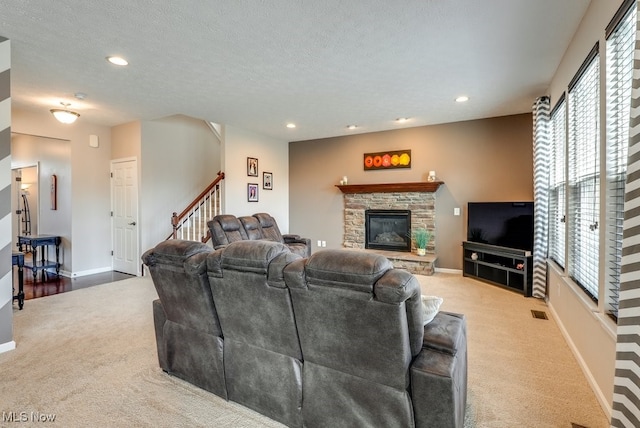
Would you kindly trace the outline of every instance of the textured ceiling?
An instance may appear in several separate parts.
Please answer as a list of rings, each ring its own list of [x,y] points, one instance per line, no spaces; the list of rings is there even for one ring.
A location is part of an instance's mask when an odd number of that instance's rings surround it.
[[[109,126],[179,114],[231,125],[288,142],[397,128],[396,117],[412,118],[404,126],[418,126],[529,112],[534,99],[544,93],[590,1],[586,0],[323,0],[247,0],[157,1],[147,0],[71,1],[14,0],[0,2],[0,35],[11,39],[12,59],[11,89],[13,106],[27,109],[47,110],[66,100],[88,122]],[[118,54],[128,59],[130,66],[121,69],[106,62],[105,56]],[[459,104],[453,101],[461,93],[470,96],[469,103]],[[72,97],[77,91],[88,94],[83,101]],[[296,129],[286,129],[287,121],[297,123]],[[346,130],[348,124],[358,124],[357,131]]]

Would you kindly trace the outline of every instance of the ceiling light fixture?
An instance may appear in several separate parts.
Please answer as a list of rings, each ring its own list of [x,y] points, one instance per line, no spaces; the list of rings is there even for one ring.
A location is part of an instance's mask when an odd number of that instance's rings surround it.
[[[469,97],[467,96],[460,96],[456,98],[455,101],[459,103],[467,102],[469,99]]]
[[[291,129],[296,128],[296,125],[293,123],[288,123],[286,126],[286,127]]]
[[[106,57],[106,60],[112,64],[120,66],[124,66],[128,65],[128,61],[121,57],[115,56],[110,56]]]
[[[70,124],[76,121],[76,119],[81,115],[78,113],[67,109],[70,105],[69,103],[61,102],[59,103],[65,108],[61,109],[51,109],[50,111],[59,122],[66,124]]]
[[[356,125],[349,125],[348,124],[347,129],[352,130],[354,130],[358,128],[358,126]]]
[[[408,121],[410,119],[406,117],[400,117],[402,118],[397,118],[396,121],[398,123],[404,123]]]

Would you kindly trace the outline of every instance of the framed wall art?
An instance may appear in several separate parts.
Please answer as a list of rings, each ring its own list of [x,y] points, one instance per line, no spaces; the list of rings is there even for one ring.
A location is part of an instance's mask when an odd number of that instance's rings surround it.
[[[270,172],[263,172],[263,189],[270,190],[274,189],[273,188],[273,174]]]
[[[248,198],[248,202],[257,202],[259,201],[258,192],[258,184],[256,183],[248,183],[247,190]]]
[[[363,162],[364,170],[377,170],[401,168],[411,168],[411,150],[399,150],[397,151],[393,151],[369,153],[365,153],[363,157]]]
[[[258,177],[258,159],[256,158],[247,157],[247,175],[249,176]]]

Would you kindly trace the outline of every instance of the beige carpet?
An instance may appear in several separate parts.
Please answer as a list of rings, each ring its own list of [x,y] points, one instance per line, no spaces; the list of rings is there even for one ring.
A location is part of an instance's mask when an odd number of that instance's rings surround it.
[[[149,278],[135,278],[27,301],[23,311],[14,310],[14,337],[18,348],[0,355],[2,379],[0,383],[0,426],[14,426],[8,419],[27,421],[15,426],[108,427],[280,427],[283,426],[239,405],[224,400],[163,373],[157,364],[150,302],[157,296]],[[452,274],[437,274],[431,277],[419,277],[425,294],[434,294],[444,297],[443,309],[467,314],[469,330],[469,407],[466,427],[571,427],[572,422],[591,428],[606,427],[608,423],[585,379],[553,320],[538,320],[531,317],[530,309],[547,310],[543,302]],[[55,423],[41,423],[33,420],[55,415]]]

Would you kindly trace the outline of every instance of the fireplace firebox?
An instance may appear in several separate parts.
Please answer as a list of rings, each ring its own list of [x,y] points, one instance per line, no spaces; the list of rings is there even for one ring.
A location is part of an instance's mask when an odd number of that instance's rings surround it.
[[[411,248],[410,229],[411,225],[411,210],[391,210],[371,209],[365,211],[365,248],[370,249],[375,249],[410,252]]]

